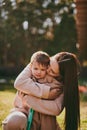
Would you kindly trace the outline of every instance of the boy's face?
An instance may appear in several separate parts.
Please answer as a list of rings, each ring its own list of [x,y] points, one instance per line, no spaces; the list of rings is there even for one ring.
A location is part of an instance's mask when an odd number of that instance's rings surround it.
[[[37,79],[41,79],[45,77],[47,72],[47,67],[43,65],[42,65],[35,61],[36,62],[33,62],[31,67],[32,75]]]
[[[56,60],[52,58],[51,60],[50,58],[50,65],[47,71],[48,74],[54,77],[60,76],[59,75],[59,66]]]

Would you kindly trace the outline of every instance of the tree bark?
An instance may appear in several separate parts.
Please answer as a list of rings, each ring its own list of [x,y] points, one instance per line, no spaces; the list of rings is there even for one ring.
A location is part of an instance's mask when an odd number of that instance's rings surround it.
[[[77,41],[79,46],[78,50],[79,48],[80,57],[85,60],[87,60],[87,0],[75,0],[76,5],[76,9],[77,13],[76,14],[76,19],[77,33],[77,40],[79,41]]]

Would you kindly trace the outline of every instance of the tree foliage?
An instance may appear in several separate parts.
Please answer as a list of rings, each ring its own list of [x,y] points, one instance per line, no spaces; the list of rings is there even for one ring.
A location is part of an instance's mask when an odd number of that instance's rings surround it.
[[[28,0],[2,0],[0,3],[0,65],[7,66],[7,65],[11,66],[18,65],[25,65],[29,60],[32,53],[38,50],[42,50],[46,51],[51,55],[52,55],[60,51],[64,51],[77,52],[76,46],[76,42],[77,40],[74,16],[74,8],[76,8],[72,5],[75,5],[72,0],[70,1],[60,0]]]

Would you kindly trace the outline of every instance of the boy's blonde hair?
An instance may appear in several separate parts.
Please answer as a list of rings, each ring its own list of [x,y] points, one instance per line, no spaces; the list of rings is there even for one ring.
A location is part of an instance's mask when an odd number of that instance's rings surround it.
[[[35,52],[31,57],[30,62],[31,65],[34,61],[35,61],[44,66],[48,66],[50,62],[50,57],[46,52],[40,51]]]

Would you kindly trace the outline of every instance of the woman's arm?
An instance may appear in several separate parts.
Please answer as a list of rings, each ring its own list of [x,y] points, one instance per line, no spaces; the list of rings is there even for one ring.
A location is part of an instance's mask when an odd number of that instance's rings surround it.
[[[41,112],[39,113],[43,113],[49,115],[55,115],[56,116],[60,114],[63,109],[63,95],[62,93],[59,97],[54,100],[45,100],[31,96],[27,95],[23,97],[23,101],[22,99],[24,105],[32,108],[36,111]]]

